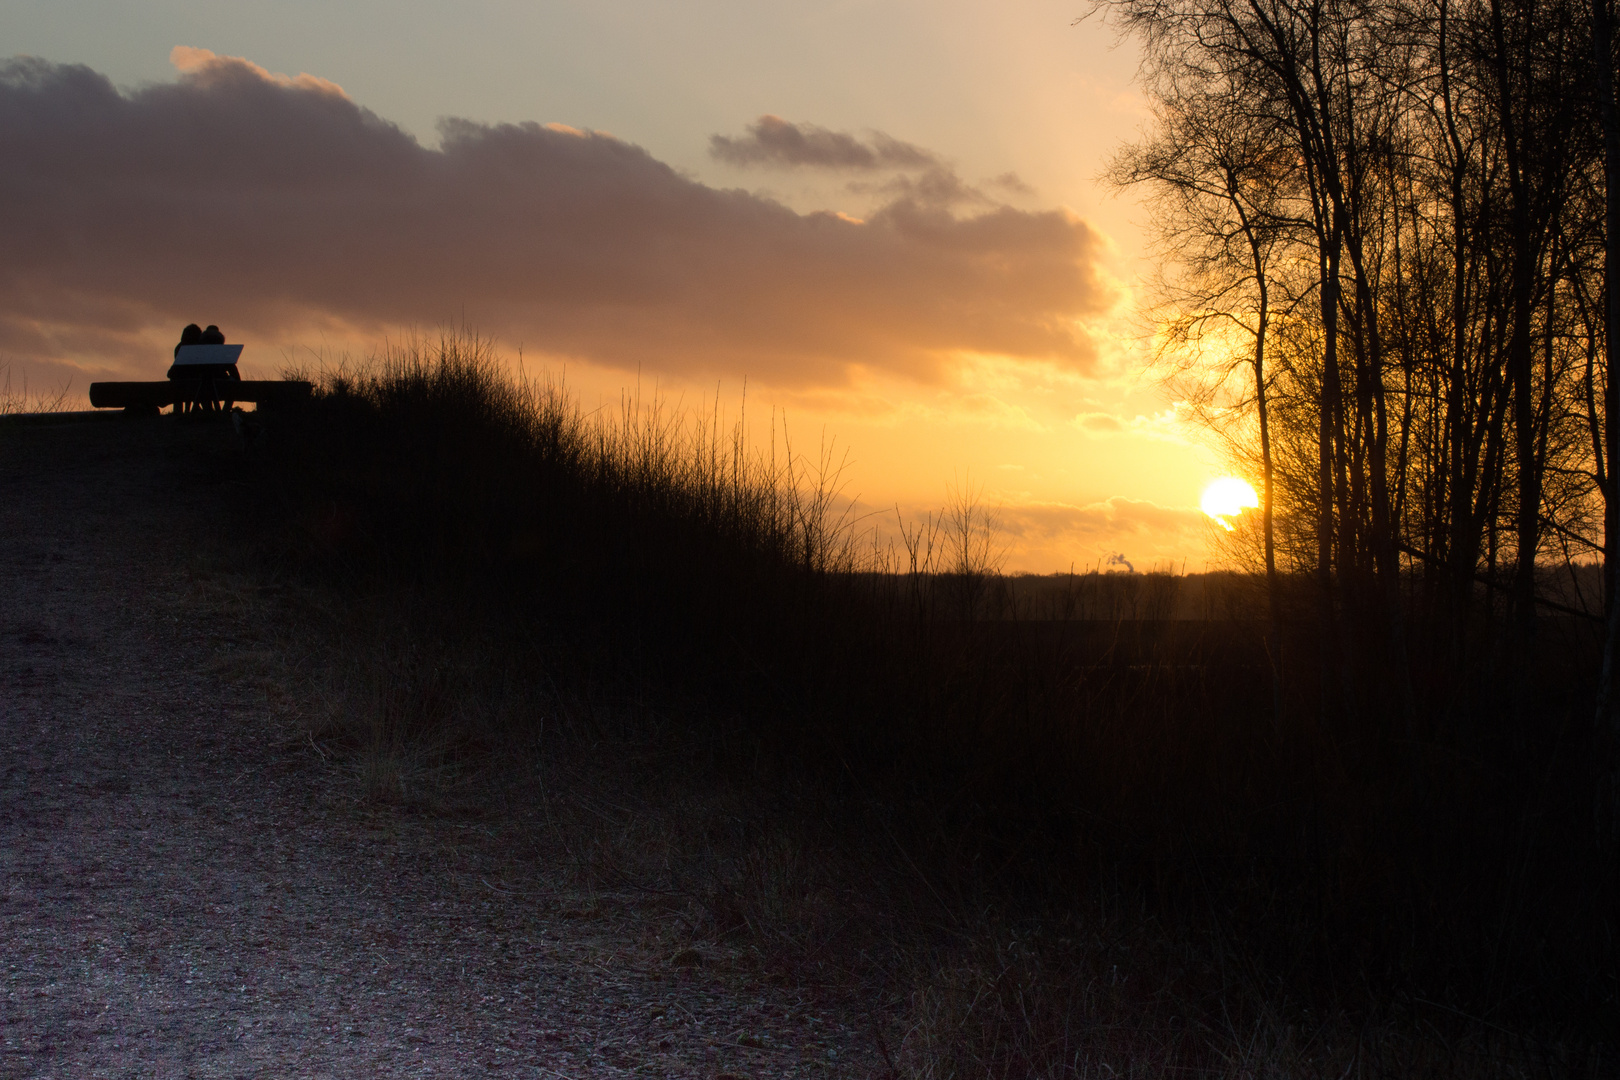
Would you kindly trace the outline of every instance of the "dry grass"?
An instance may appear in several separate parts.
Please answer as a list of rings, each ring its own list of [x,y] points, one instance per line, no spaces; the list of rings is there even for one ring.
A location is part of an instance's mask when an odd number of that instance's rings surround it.
[[[65,384],[49,392],[30,389],[26,375],[20,376],[14,384],[11,363],[0,359],[0,416],[19,416],[57,413],[66,410],[71,385]]]
[[[258,525],[266,568],[320,601],[307,618],[327,640],[311,673],[312,739],[347,763],[364,798],[428,811],[522,822],[537,856],[569,867],[583,897],[636,894],[655,907],[656,948],[722,957],[862,1003],[897,1073],[916,1077],[1598,1075],[1612,1058],[1616,1008],[1612,875],[1592,872],[1592,822],[1583,820],[1579,686],[1548,690],[1542,727],[1527,733],[1487,710],[1427,731],[1418,753],[1372,711],[1360,725],[1320,725],[1311,626],[1292,624],[1287,724],[1275,725],[1244,579],[1085,575],[1033,580],[998,576],[986,523],[971,498],[903,531],[899,549],[878,547],[843,510],[834,458],[753,449],[746,429],[632,400],[613,416],[584,416],[556,384],[509,382],[481,342],[453,336],[322,377],[311,414],[279,432],[262,479],[283,498]]]

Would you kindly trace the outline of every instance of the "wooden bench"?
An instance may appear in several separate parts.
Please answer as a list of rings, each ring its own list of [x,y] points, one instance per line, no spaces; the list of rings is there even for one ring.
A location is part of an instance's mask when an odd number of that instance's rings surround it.
[[[224,378],[177,379],[147,382],[93,382],[89,388],[90,403],[97,408],[121,408],[133,412],[152,412],[169,405],[183,410],[189,406],[227,406],[233,403],[254,403],[261,406],[293,405],[308,400],[312,391],[312,384],[306,381],[286,380],[243,380]]]

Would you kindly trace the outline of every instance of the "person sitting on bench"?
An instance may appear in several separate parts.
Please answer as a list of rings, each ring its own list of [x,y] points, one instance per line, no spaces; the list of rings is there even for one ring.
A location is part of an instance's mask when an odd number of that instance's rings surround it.
[[[174,358],[178,359],[181,347],[203,343],[203,332],[199,326],[193,323],[186,326],[183,330],[179,341],[174,350]]]

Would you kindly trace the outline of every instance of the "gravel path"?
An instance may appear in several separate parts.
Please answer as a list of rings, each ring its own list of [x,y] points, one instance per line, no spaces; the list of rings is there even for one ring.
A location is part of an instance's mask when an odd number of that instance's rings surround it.
[[[101,420],[0,426],[0,1032],[0,1077],[198,1076],[866,1076],[874,1067],[859,1027],[723,961],[678,964],[658,946],[657,908],[639,908],[635,897],[599,897],[586,910],[540,867],[505,854],[483,828],[365,805],[277,713],[274,650],[252,626],[251,585],[212,580],[189,552],[219,519],[207,507],[230,480],[228,428]]]

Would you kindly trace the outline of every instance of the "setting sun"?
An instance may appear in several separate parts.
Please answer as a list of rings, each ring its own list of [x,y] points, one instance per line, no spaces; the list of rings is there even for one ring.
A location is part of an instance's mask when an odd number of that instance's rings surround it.
[[[1259,499],[1252,486],[1242,479],[1234,477],[1222,477],[1211,482],[1204,490],[1200,504],[1201,509],[1228,531],[1233,531],[1234,527],[1227,519],[1238,516],[1243,510],[1259,507]]]

